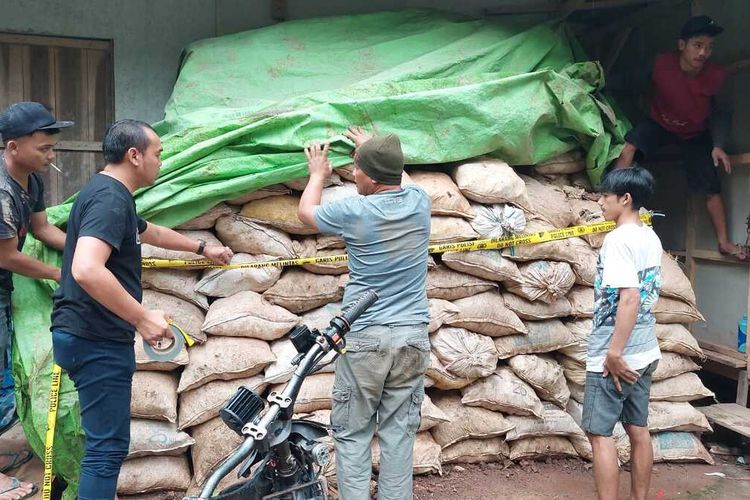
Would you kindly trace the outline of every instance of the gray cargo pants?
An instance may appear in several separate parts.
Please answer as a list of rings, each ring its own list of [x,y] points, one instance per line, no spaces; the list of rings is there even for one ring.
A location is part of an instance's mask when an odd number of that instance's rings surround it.
[[[336,367],[331,424],[335,444],[338,487],[341,500],[365,500],[369,498],[369,484],[372,472],[371,443],[376,427],[381,453],[377,496],[381,500],[406,500],[412,498],[412,479],[413,447],[416,433],[419,426],[421,405],[424,397],[424,377],[430,361],[430,345],[426,324],[410,326],[373,326],[347,334],[347,352],[336,361]]]

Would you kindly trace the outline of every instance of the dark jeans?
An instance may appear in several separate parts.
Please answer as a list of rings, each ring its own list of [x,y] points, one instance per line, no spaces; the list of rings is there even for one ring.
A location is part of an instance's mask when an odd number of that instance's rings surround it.
[[[80,473],[79,500],[112,500],[115,496],[118,477],[122,463],[128,452],[130,437],[130,409],[132,378],[135,368],[134,348],[132,344],[103,341],[94,341],[82,338],[60,331],[53,331],[53,349],[55,362],[65,370],[73,381],[79,396],[82,426],[85,433],[85,450]]]
[[[13,330],[13,325],[11,315],[11,294],[10,290],[4,289],[0,289],[0,429],[4,429],[13,419],[15,411],[14,385],[11,370],[11,345]]]

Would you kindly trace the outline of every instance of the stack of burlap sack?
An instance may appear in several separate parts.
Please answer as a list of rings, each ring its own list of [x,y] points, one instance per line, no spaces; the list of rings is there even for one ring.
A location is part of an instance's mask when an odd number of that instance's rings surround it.
[[[580,427],[587,338],[591,330],[597,257],[604,233],[508,249],[445,253],[431,256],[426,289],[430,301],[432,357],[414,457],[414,474],[440,473],[443,464],[546,458],[552,456],[591,458],[591,447]],[[242,440],[217,417],[220,407],[242,384],[262,394],[281,387],[290,378],[295,351],[285,334],[298,323],[322,329],[339,310],[347,277],[347,263],[236,270],[143,270],[144,304],[164,310],[201,342],[168,364],[149,361],[139,342],[136,346],[138,368],[133,385],[131,453],[122,470],[118,490],[121,495],[194,491]],[[587,224],[603,220],[597,204],[580,198],[586,183],[581,156],[573,154],[527,169],[514,169],[497,159],[479,159],[448,167],[410,171],[412,179],[432,197],[431,243],[457,242]],[[689,282],[673,259],[665,254],[662,263],[662,296],[656,305],[657,333],[663,357],[654,376],[649,417],[656,461],[712,461],[697,434],[711,429],[704,416],[690,405],[691,401],[713,396],[696,375],[703,352],[685,326],[702,318]],[[233,263],[343,254],[345,246],[339,238],[319,235],[298,220],[296,210],[306,178],[256,191],[217,207],[178,228],[189,235],[233,248]],[[301,417],[325,423],[329,421],[334,374],[332,365],[305,381],[294,409]],[[357,195],[350,167],[342,167],[331,177],[321,203]],[[192,260],[201,258],[191,253],[169,252],[143,245],[143,257]],[[621,426],[616,432],[620,461],[629,461],[629,442]],[[373,443],[375,468],[379,462],[377,441]],[[222,487],[237,481],[235,474],[224,480]],[[334,465],[327,470],[333,480]]]

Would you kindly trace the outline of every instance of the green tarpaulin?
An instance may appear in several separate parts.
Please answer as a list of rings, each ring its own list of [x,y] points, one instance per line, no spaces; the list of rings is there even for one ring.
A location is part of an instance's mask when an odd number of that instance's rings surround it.
[[[348,163],[351,146],[340,135],[350,123],[399,134],[408,164],[446,163],[482,155],[495,155],[513,165],[533,164],[582,146],[591,178],[596,181],[604,166],[619,153],[625,129],[600,91],[605,83],[600,65],[587,60],[562,23],[522,26],[509,19],[501,22],[459,18],[431,11],[405,11],[289,22],[261,29],[197,42],[185,50],[178,79],[162,121],[154,126],[164,141],[163,167],[156,184],[135,194],[139,214],[156,223],[173,226],[202,213],[219,202],[262,187],[305,175],[303,147],[313,141],[331,140],[332,162],[336,167]],[[38,454],[42,455],[51,368],[51,345],[49,331],[50,285],[16,276],[14,298],[15,335],[13,369],[17,384],[18,410],[31,445]],[[73,384],[64,376],[54,457],[54,471],[75,487],[83,444]],[[48,262],[59,262],[59,257],[30,238],[24,251]],[[70,204],[49,208],[50,220],[64,226]],[[74,498],[71,487],[66,498]]]

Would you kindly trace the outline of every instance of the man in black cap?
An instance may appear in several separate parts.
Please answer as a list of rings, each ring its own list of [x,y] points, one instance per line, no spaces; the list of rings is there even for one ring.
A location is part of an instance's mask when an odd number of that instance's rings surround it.
[[[730,160],[724,149],[730,133],[731,116],[725,104],[717,102],[717,97],[726,77],[725,68],[708,60],[713,52],[714,38],[723,32],[723,28],[708,16],[696,16],[689,19],[682,28],[677,51],[657,55],[652,74],[649,117],[630,130],[625,136],[626,144],[614,167],[621,168],[629,167],[635,159],[648,159],[662,147],[668,144],[679,144],[689,188],[693,191],[707,196],[707,207],[717,238],[719,251],[743,261],[749,257],[743,248],[729,240],[718,172],[720,165],[729,174],[731,170]]]
[[[298,212],[300,220],[324,234],[341,236],[346,243],[350,276],[344,295],[344,305],[370,288],[380,297],[354,324],[347,338],[348,352],[337,360],[330,427],[335,441],[337,473],[340,497],[349,500],[369,500],[369,485],[372,472],[371,444],[376,428],[381,453],[377,497],[382,500],[412,499],[413,446],[420,419],[420,410],[424,395],[424,376],[430,361],[430,346],[427,327],[429,321],[426,284],[431,205],[430,196],[403,173],[404,159],[399,138],[393,134],[371,136],[358,128],[351,129],[346,135],[355,142],[354,177],[360,196],[342,199],[321,206],[321,193],[325,179],[332,172],[327,157],[328,146],[314,145],[306,150],[310,179],[302,196]]]
[[[60,281],[60,269],[43,263],[20,252],[29,231],[44,244],[58,250],[63,250],[66,234],[58,228],[48,223],[44,198],[44,186],[39,172],[46,171],[55,159],[54,147],[57,142],[60,129],[73,126],[72,121],[59,121],[41,104],[34,102],[20,102],[11,105],[0,114],[0,134],[4,148],[0,163],[0,381],[5,380],[0,391],[0,429],[9,426],[13,420],[15,409],[12,379],[10,375],[10,347],[12,331],[11,307],[12,273],[17,273],[34,278]],[[0,454],[0,498],[26,498],[35,492],[36,486],[30,483],[22,483],[1,473],[13,469],[32,456],[28,454]]]

